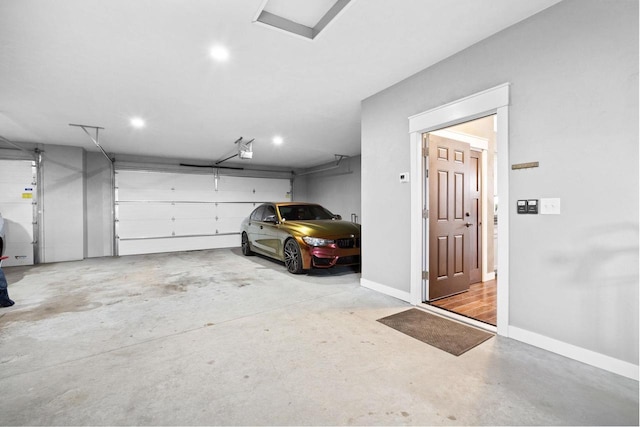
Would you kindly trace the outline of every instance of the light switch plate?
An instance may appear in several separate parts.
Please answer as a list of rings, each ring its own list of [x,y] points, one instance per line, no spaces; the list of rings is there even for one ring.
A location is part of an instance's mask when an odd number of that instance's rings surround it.
[[[409,182],[409,172],[404,172],[406,173],[400,173],[399,175],[399,179],[401,183],[405,183]]]
[[[541,198],[539,201],[539,214],[555,215],[559,215],[561,212],[561,198]]]

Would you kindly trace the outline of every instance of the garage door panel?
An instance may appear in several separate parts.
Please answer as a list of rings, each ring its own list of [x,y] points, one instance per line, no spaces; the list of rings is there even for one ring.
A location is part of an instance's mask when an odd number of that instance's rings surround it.
[[[253,210],[260,204],[258,203],[219,203],[217,206],[217,215],[220,217],[229,217],[244,218],[250,215]]]
[[[123,202],[118,204],[118,216],[120,220],[133,219],[169,219],[173,218],[178,219],[190,218],[195,219],[201,218],[203,219],[208,218],[213,219],[217,215],[216,204],[196,203],[157,203],[151,202],[143,203]]]
[[[193,250],[216,249],[221,248],[240,247],[240,235],[221,235],[219,236],[187,237],[176,237],[160,239],[142,240],[129,240],[121,241],[119,245],[119,254],[124,255],[143,254],[169,252]]]
[[[248,217],[258,204],[250,203],[226,203],[222,204],[218,204],[218,211],[217,218],[218,228],[219,232],[226,233],[239,232],[243,220]]]
[[[200,235],[211,235],[224,232],[219,230],[219,224],[213,219],[203,219],[150,220],[142,221],[138,221],[130,220],[120,221],[119,226],[118,234],[120,238],[151,238],[175,236]],[[239,228],[235,229],[227,232],[237,232]]]
[[[4,183],[0,182],[0,204],[9,203],[25,203],[30,204],[35,193],[35,186],[31,183],[31,179],[22,182],[10,183]]]
[[[14,183],[18,181],[23,181],[27,183],[32,183],[34,162],[31,160],[0,160],[0,167],[2,170],[2,174],[0,174],[0,183]]]
[[[30,160],[0,160],[0,211],[5,223],[5,242],[6,246],[5,253],[10,258],[3,262],[3,266],[33,265],[34,261],[34,204],[37,193],[35,185],[36,174],[35,163]]]
[[[163,189],[169,189],[173,188],[180,190],[196,187],[200,189],[212,189],[214,185],[214,174],[188,174],[168,172],[152,171],[118,170],[116,174],[119,189],[138,190],[142,190],[152,188]]]
[[[216,200],[213,193],[209,190],[186,189],[182,191],[167,189],[142,189],[133,191],[131,190],[123,190],[119,188],[118,191],[118,199],[121,201],[153,201],[176,202],[187,202],[200,201],[205,202],[207,201],[212,202]]]
[[[16,242],[7,238],[7,246],[4,254],[9,257],[7,260],[3,261],[3,267],[15,266],[30,265],[34,265],[33,248],[33,244],[30,242]]]
[[[240,202],[253,201],[257,201],[257,196],[249,190],[245,190],[241,192],[239,191],[231,191],[219,190],[217,195],[218,197],[218,201],[233,202],[239,203]]]
[[[2,204],[2,213],[5,224],[5,240],[6,244],[5,255],[11,257],[2,264],[6,266],[31,265],[34,263],[33,239],[33,226],[32,222],[33,212],[33,206],[30,204]]]
[[[220,200],[239,202],[245,202],[249,201],[254,202],[285,201],[290,199],[290,181],[285,179],[254,178],[242,177],[220,177],[218,188],[220,195]]]
[[[290,180],[221,176],[215,177],[211,174],[185,174],[124,170],[117,171],[116,178],[118,249],[119,255],[240,246],[240,224],[260,202],[273,200],[282,200],[289,196]]]
[[[262,201],[273,201],[275,202],[290,201],[290,183],[286,180],[266,179],[257,181],[254,185],[258,199]]]
[[[118,193],[118,199],[123,201],[127,200],[134,201],[214,201],[215,197],[213,193],[214,187],[214,175],[185,174],[158,172],[149,172],[121,171],[116,174]]]
[[[177,218],[189,218],[196,219],[203,218],[201,219],[207,218],[212,219],[216,217],[217,211],[215,204],[211,203],[204,203],[182,204],[176,203],[173,207],[174,216]]]
[[[216,228],[219,233],[239,233],[241,224],[244,218],[236,217],[238,218],[220,218],[216,223]]]
[[[136,220],[143,220],[147,219],[151,220],[166,219],[170,219],[174,212],[173,207],[167,203],[118,203],[118,217],[120,221],[123,221],[131,219]]]
[[[216,221],[212,218],[204,218],[200,219],[175,219],[173,230],[176,236],[195,235],[199,235],[203,234],[208,235],[216,234]]]
[[[137,238],[162,237],[171,236],[174,229],[173,222],[169,219],[145,219],[143,220],[120,220],[118,223],[118,236],[121,238]]]
[[[30,203],[26,204],[22,203],[2,203],[0,212],[7,223],[22,227],[29,231],[30,240],[32,240],[33,232],[33,205]]]

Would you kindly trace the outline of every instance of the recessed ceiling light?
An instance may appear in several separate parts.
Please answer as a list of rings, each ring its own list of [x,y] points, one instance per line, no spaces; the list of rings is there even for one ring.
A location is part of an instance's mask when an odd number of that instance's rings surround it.
[[[283,142],[283,138],[279,136],[275,136],[272,140],[275,145],[281,145]]]
[[[229,51],[223,46],[218,45],[213,47],[212,47],[210,51],[210,56],[217,61],[222,62],[227,61],[229,58]]]
[[[138,129],[146,127],[145,126],[145,122],[142,118],[138,117],[135,117],[130,120],[131,127],[138,128]]]

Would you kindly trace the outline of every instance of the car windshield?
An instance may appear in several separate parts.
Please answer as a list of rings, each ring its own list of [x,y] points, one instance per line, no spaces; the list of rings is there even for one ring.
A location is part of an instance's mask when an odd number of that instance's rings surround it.
[[[327,220],[334,219],[334,215],[320,205],[288,205],[278,207],[280,215],[283,220],[293,221],[298,220]]]

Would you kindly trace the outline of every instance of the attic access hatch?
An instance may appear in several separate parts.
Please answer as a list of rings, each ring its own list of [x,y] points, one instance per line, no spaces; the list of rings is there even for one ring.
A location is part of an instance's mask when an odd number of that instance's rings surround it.
[[[299,0],[264,0],[255,17],[253,22],[265,25],[269,27],[311,40],[315,39],[345,8],[352,0],[306,0],[303,2]]]

